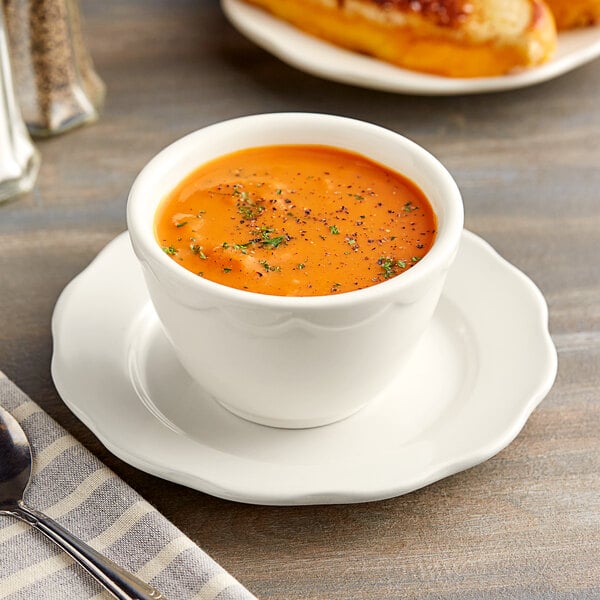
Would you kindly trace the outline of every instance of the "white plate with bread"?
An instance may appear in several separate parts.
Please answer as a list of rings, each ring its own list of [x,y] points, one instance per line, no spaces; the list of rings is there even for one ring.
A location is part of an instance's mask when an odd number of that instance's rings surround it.
[[[486,76],[443,76],[399,67],[389,62],[360,53],[349,50],[304,32],[293,25],[256,6],[251,5],[242,0],[221,0],[223,10],[233,26],[249,39],[288,64],[308,73],[327,79],[357,86],[397,93],[429,95],[454,95],[493,92],[521,88],[550,80],[583,65],[600,56],[600,25],[560,31],[556,37],[556,48],[550,59],[538,60],[534,66],[517,66],[505,74]],[[525,40],[526,54],[523,64],[534,64],[541,51],[539,47],[546,35],[543,31],[536,40],[528,33],[529,39]],[[465,55],[458,53],[455,57],[462,67]],[[412,38],[404,50],[418,46]],[[537,0],[527,0],[536,6]],[[444,27],[438,29],[445,35]],[[482,62],[488,59],[481,55]]]

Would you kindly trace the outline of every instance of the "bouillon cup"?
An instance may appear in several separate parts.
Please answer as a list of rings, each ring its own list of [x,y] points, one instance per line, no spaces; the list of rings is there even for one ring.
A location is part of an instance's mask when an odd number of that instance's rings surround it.
[[[368,123],[331,115],[298,113],[278,113],[243,117],[213,125],[189,134],[161,151],[141,172],[133,184],[128,201],[127,220],[133,247],[142,267],[150,297],[163,328],[184,368],[220,404],[243,418],[269,426],[297,428],[325,425],[352,415],[402,374],[402,367],[432,317],[443,288],[445,277],[458,249],[463,223],[463,205],[457,185],[443,165],[423,148],[396,133]],[[192,171],[211,159],[245,148],[280,144],[312,144],[332,146],[356,152],[409,178],[423,190],[438,217],[437,237],[431,249],[417,264],[404,273],[367,288],[334,295],[301,297],[273,296],[235,289],[204,279],[179,266],[161,248],[153,233],[157,205]]]

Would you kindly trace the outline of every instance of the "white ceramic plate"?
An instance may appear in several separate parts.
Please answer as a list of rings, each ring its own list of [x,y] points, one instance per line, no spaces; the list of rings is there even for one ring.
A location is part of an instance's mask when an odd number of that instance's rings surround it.
[[[68,285],[58,301],[53,318],[54,353],[51,372],[62,399],[116,456],[144,471],[220,497],[244,502],[279,505],[370,501],[403,494],[488,459],[512,441],[552,385],[558,362],[547,328],[547,306],[540,292],[527,277],[500,257],[479,237],[464,231],[459,252],[432,323],[408,365],[399,372],[396,383],[351,418],[325,427],[287,431],[258,425],[234,416],[208,397],[179,365],[150,305],[142,276],[126,232],[109,244],[83,273]],[[212,343],[199,337],[198,343]]]
[[[431,95],[452,95],[491,92],[521,88],[550,80],[576,68],[600,56],[600,26],[584,28],[559,34],[557,51],[552,60],[538,67],[503,76],[466,79],[447,78],[405,70],[372,58],[340,48],[305,33],[260,9],[247,4],[241,0],[221,0],[223,9],[230,22],[244,35],[258,45],[287,63],[301,70],[323,78],[363,87],[399,93]]]

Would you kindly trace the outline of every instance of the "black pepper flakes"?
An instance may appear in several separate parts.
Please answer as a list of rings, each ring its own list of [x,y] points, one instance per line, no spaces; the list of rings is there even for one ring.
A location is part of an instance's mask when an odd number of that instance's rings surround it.
[[[36,136],[47,136],[61,133],[77,126],[97,120],[106,88],[96,73],[82,37],[78,0],[3,0],[16,89],[23,117],[32,134]]]

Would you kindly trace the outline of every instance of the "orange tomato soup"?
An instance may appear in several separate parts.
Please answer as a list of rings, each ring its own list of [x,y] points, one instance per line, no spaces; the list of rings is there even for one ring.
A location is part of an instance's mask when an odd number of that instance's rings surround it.
[[[158,206],[155,223],[155,236],[162,249],[176,262],[195,274],[227,286],[259,293],[284,296],[314,296],[336,294],[368,287],[399,275],[412,267],[428,252],[435,238],[436,218],[431,206],[421,190],[407,178],[358,154],[332,147],[312,145],[282,145],[251,148],[225,155],[203,165],[186,177]]]

